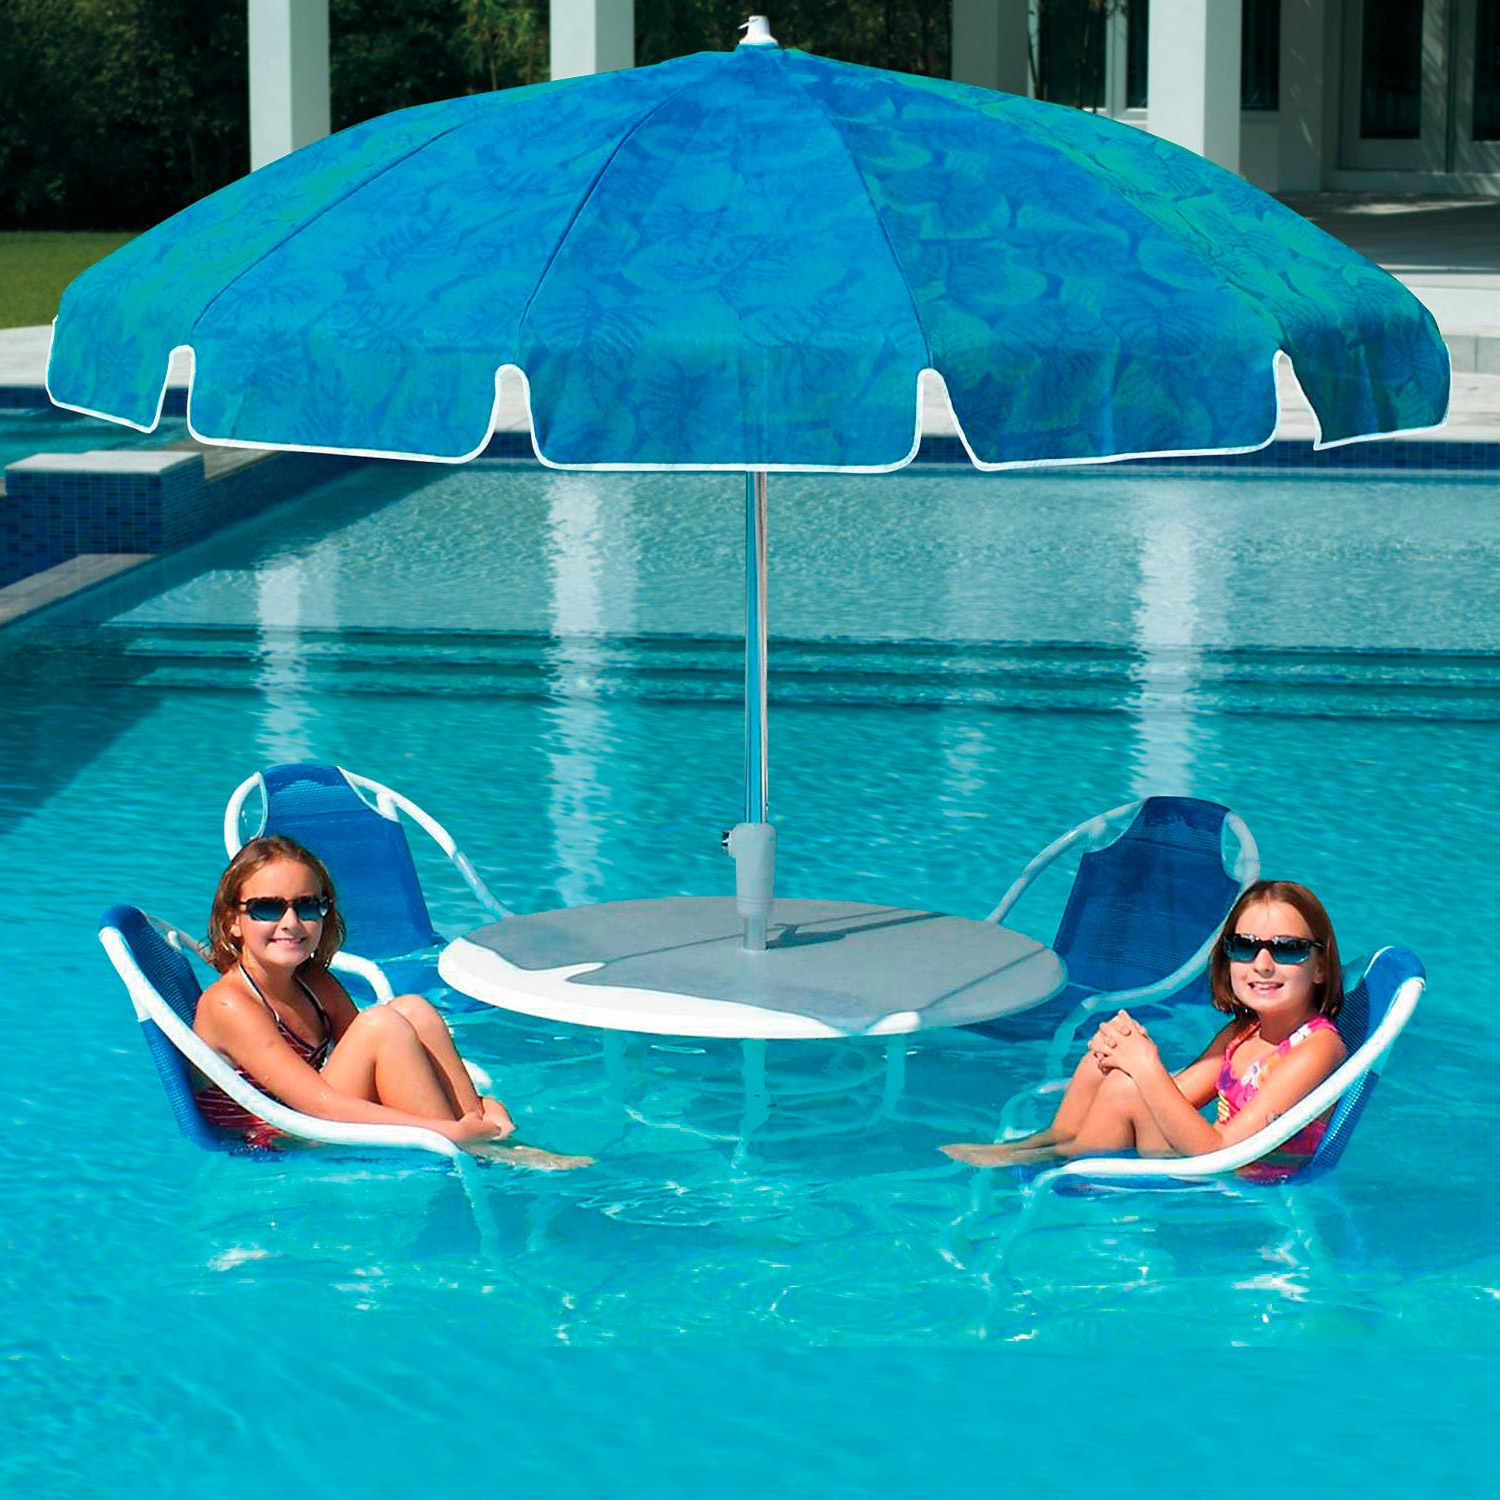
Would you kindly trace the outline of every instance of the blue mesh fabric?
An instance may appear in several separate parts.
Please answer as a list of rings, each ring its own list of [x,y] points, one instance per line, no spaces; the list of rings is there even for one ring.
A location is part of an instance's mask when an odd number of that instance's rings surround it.
[[[968,1026],[964,1029],[1011,1041],[1021,1041],[1050,1038],[1062,1020],[1094,991],[1069,983],[1056,995],[1040,1004],[1018,1012]]]
[[[1416,955],[1397,947],[1381,950],[1367,966],[1345,966],[1346,993],[1336,1022],[1350,1054],[1360,1047],[1384,1017],[1402,983],[1425,972]],[[1344,1092],[1334,1109],[1326,1133],[1311,1161],[1299,1172],[1297,1180],[1305,1181],[1328,1171],[1339,1161],[1379,1081],[1377,1071],[1372,1067]]]
[[[146,980],[178,1017],[191,1027],[201,989],[185,956],[170,946],[137,908],[117,905],[105,913],[100,925],[118,930]],[[155,1063],[179,1128],[191,1142],[206,1149],[224,1149],[227,1138],[204,1120],[193,1099],[193,1075],[189,1065],[153,1020],[147,1018],[141,1022],[143,1035]]]
[[[429,947],[442,941],[432,924],[403,829],[371,808],[335,767],[309,764],[284,764],[263,771],[267,808],[265,832],[291,837],[315,854],[328,867],[346,929],[346,946],[352,953],[378,960]]]
[[[1224,920],[1239,890],[1235,879],[1225,872],[1221,852],[1225,807],[1197,799],[1157,797],[1148,799],[1124,834],[1108,847],[1084,855],[1053,945],[1066,964],[1070,982],[1095,990],[1116,990],[1154,983],[1187,961]]]

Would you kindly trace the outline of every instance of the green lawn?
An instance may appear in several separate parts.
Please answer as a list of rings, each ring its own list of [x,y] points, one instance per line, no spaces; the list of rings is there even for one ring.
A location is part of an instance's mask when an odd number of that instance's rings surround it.
[[[130,232],[0,232],[0,329],[48,324],[56,315],[61,294],[68,283],[83,270],[135,236]]]

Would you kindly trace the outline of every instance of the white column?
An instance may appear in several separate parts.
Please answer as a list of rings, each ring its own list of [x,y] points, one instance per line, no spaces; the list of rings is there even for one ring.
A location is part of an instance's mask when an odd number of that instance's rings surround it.
[[[248,32],[251,166],[253,170],[329,134],[330,128],[328,0],[248,0]]]
[[[952,0],[951,23],[951,78],[956,81],[1026,96],[1030,91],[1028,58],[1029,38],[1029,0]]]
[[[1154,134],[1184,146],[1233,171],[1240,170],[1240,138],[1241,0],[1158,0],[1150,8],[1148,80],[1148,129]]]
[[[550,0],[550,75],[553,80],[634,67],[635,0]]]

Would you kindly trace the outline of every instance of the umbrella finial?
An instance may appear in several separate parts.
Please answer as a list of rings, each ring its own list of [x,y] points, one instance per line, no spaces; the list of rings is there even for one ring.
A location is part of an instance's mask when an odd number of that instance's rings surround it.
[[[770,31],[768,17],[753,14],[739,29],[744,33],[740,46],[775,46],[779,45]]]

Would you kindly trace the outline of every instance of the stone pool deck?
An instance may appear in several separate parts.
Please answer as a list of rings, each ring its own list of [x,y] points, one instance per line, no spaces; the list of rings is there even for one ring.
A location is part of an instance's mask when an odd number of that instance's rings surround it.
[[[44,456],[9,466],[10,486],[0,483],[0,503],[11,513],[0,539],[0,626],[249,513],[315,485],[355,460],[210,447],[189,439],[159,448]],[[1313,456],[1314,417],[1284,360],[1278,377],[1282,413],[1272,448],[1225,467],[1378,467],[1500,471],[1500,199],[1388,199],[1365,195],[1315,194],[1287,198],[1290,206],[1391,272],[1425,302],[1443,332],[1453,363],[1452,401],[1447,424],[1435,431],[1334,451],[1341,459]],[[0,407],[35,405],[43,394],[51,327],[0,330]],[[923,457],[962,459],[947,402],[936,388],[923,392]],[[501,408],[495,451],[530,454],[524,409],[513,399]],[[168,410],[181,410],[186,381],[186,358],[178,358],[169,376]]]

